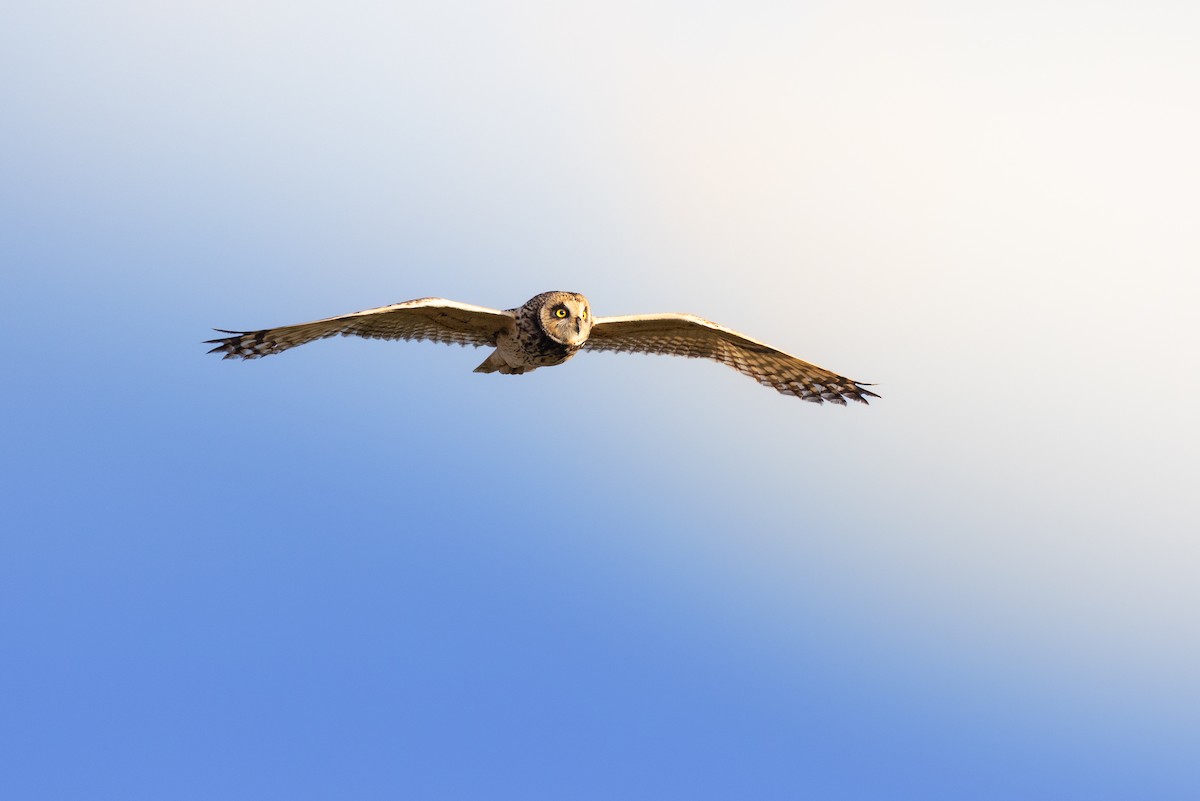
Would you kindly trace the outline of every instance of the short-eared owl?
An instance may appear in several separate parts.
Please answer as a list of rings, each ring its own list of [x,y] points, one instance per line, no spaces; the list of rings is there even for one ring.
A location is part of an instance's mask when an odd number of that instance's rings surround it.
[[[818,403],[827,401],[844,406],[847,399],[866,403],[866,397],[879,397],[864,385],[804,361],[737,332],[689,314],[659,314],[593,318],[587,298],[577,293],[557,291],[538,294],[519,308],[502,311],[436,298],[424,298],[311,322],[249,332],[218,330],[235,336],[208,341],[225,358],[255,359],[336,334],[379,339],[429,340],[475,346],[495,346],[495,350],[476,368],[476,372],[518,374],[565,362],[582,349],[700,357],[716,360],[782,393]]]

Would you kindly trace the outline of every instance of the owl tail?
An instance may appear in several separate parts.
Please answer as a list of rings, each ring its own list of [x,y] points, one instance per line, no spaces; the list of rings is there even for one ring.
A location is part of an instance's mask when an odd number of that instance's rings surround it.
[[[494,350],[479,366],[475,368],[474,372],[479,373],[487,373],[500,372],[503,374],[511,374],[514,372],[512,367],[500,356],[499,350]]]

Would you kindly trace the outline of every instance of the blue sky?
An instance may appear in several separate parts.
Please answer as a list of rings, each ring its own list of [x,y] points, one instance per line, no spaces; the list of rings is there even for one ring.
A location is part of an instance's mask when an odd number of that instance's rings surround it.
[[[0,251],[5,312],[0,587],[0,788],[6,798],[459,798],[1184,799],[1200,785],[1193,746],[1200,738],[1200,623],[1194,488],[1200,433],[1194,419],[1200,156],[1198,13],[1190,4],[711,3],[73,4],[9,9],[0,39]],[[506,309],[548,288],[586,292],[597,314],[693,311],[880,388],[870,408],[817,408],[770,392],[716,364],[596,353],[519,379],[472,374],[483,353],[423,344],[328,340],[260,362],[226,363],[203,353],[210,329],[281,325],[433,294]]]

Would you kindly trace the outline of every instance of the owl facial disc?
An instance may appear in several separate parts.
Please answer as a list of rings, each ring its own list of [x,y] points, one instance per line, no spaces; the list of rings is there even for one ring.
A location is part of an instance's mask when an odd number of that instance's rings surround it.
[[[587,298],[578,293],[566,292],[549,292],[542,297],[540,310],[538,310],[539,320],[548,337],[557,343],[575,348],[582,346],[590,334],[592,326],[592,318]]]

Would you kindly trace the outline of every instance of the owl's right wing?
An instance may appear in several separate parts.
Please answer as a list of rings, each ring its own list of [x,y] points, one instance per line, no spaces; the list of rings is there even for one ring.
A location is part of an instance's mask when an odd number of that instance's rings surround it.
[[[859,383],[812,364],[738,332],[693,315],[673,313],[596,318],[584,347],[591,350],[660,354],[711,359],[722,363],[782,393],[817,403],[827,401],[844,406],[847,399],[867,404],[866,397],[879,397]]]
[[[444,343],[479,346],[494,345],[499,334],[513,327],[514,315],[509,312],[455,302],[440,298],[423,298],[387,306],[300,324],[248,332],[216,330],[235,335],[227,338],[210,340],[205,344],[216,344],[210,353],[224,353],[223,358],[252,359],[281,352],[287,349],[316,340],[337,335],[378,339],[429,340]]]

